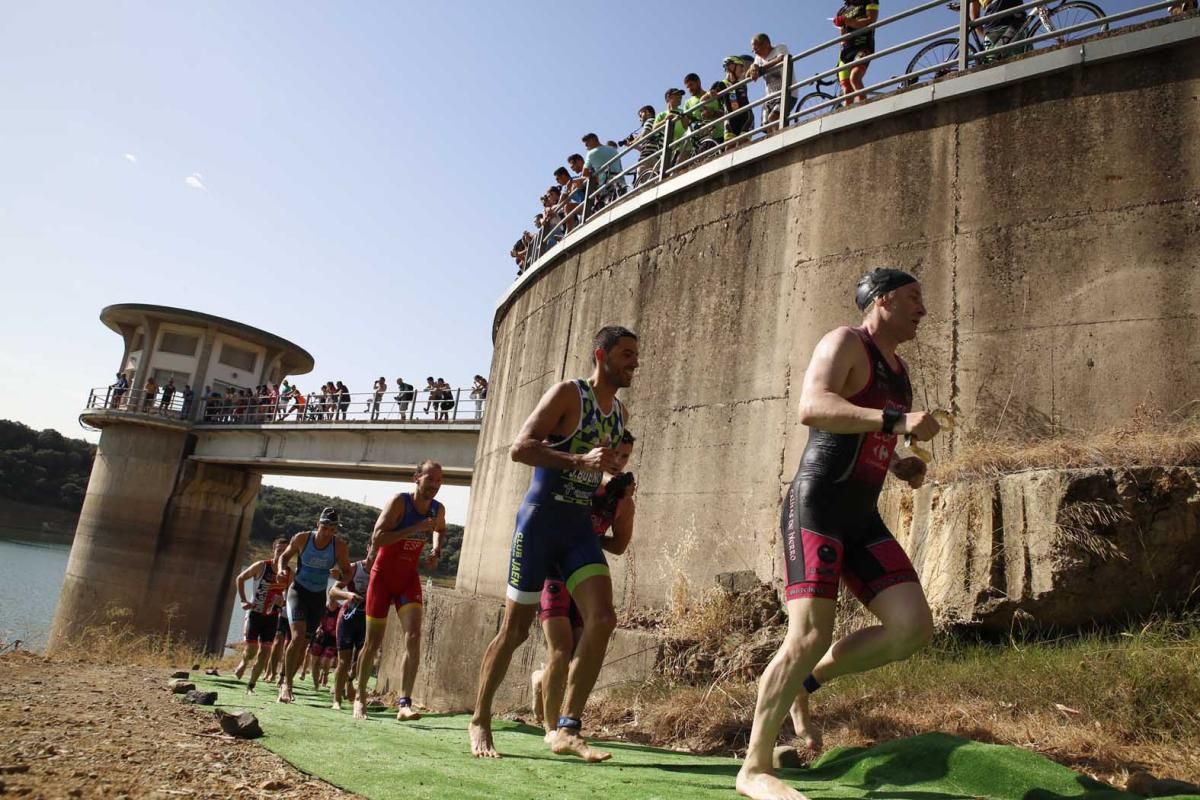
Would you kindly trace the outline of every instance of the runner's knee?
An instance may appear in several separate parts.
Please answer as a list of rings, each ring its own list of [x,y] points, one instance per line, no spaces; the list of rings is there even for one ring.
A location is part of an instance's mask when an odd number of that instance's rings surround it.
[[[581,611],[584,621],[584,631],[594,630],[598,631],[603,630],[610,634],[617,627],[617,620],[615,612],[611,605],[607,605],[601,608],[594,608],[590,610],[590,613]]]
[[[884,627],[888,632],[892,650],[891,656],[896,660],[907,658],[930,643],[933,633],[933,621],[928,609],[924,608]]]
[[[500,639],[504,647],[514,649],[524,642],[528,637],[528,624],[519,624],[507,617],[503,621],[499,633]]]

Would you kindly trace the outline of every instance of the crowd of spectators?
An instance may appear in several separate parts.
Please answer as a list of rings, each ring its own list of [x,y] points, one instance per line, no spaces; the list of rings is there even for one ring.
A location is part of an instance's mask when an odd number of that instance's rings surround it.
[[[782,83],[782,61],[790,55],[786,45],[773,45],[768,34],[760,33],[751,42],[753,54],[727,56],[722,62],[722,78],[706,86],[697,72],[688,73],[682,78],[683,89],[672,87],[664,91],[662,111],[649,104],[638,108],[638,128],[624,139],[602,142],[596,133],[587,133],[581,139],[586,152],[568,154],[565,166],[556,166],[551,172],[554,182],[541,197],[541,211],[534,217],[532,230],[525,230],[510,251],[520,275],[529,264],[556,245],[580,223],[582,217],[596,212],[635,188],[657,181],[663,161],[668,168],[704,153],[715,154],[744,143],[755,128],[755,109],[751,107],[747,85],[761,78],[765,81],[767,94],[778,94]],[[877,16],[877,3],[846,3],[846,7],[864,7],[863,19],[843,17],[841,21],[846,31],[873,23]],[[792,95],[782,110],[778,98],[763,103],[762,124],[769,124],[790,111],[797,99]],[[628,170],[623,166],[620,148],[629,148],[624,155],[637,160]],[[669,130],[669,144],[664,148]]]
[[[426,387],[420,391],[402,378],[396,378],[392,388],[385,377],[381,376],[374,382],[370,394],[354,396],[341,380],[327,381],[319,390],[306,393],[286,379],[280,384],[264,384],[251,389],[226,387],[222,390],[206,386],[201,396],[203,400],[202,421],[215,424],[262,424],[287,421],[324,422],[348,421],[352,414],[366,416],[370,421],[430,418],[436,421],[449,421],[465,388],[457,390],[442,378],[427,377]],[[103,407],[191,419],[195,394],[189,384],[178,390],[171,379],[161,388],[151,376],[140,390],[132,390],[128,375],[120,372],[108,388]],[[481,419],[487,392],[487,379],[476,374],[468,394],[474,405],[474,419]],[[418,415],[417,402],[424,399],[424,410]]]

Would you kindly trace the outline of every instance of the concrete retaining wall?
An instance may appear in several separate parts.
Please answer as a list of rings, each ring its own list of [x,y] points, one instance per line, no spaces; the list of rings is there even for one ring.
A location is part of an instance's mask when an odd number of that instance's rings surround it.
[[[794,472],[805,436],[794,409],[809,356],[824,331],[857,321],[851,300],[854,281],[866,268],[900,264],[922,277],[930,313],[917,341],[903,351],[917,377],[918,405],[953,408],[960,416],[959,438],[1013,426],[1036,432],[1103,428],[1120,422],[1142,402],[1172,409],[1200,395],[1197,303],[1200,287],[1200,51],[1190,43],[1039,78],[901,114],[798,145],[673,196],[595,235],[530,285],[498,320],[487,415],[481,436],[458,586],[471,593],[502,597],[513,519],[530,471],[509,461],[508,447],[539,396],[556,381],[588,373],[588,340],[602,324],[625,323],[642,335],[642,369],[625,396],[639,440],[631,467],[639,474],[639,517],[631,550],[613,563],[618,604],[660,604],[680,580],[706,586],[716,573],[748,568],[768,580],[780,569],[778,511],[782,488]]]

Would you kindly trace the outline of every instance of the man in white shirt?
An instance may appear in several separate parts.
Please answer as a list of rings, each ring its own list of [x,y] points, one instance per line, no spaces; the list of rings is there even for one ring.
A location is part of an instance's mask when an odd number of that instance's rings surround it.
[[[778,122],[781,113],[785,116],[790,113],[796,102],[797,96],[789,91],[784,109],[780,109],[779,95],[782,87],[782,64],[785,58],[790,58],[790,53],[786,45],[781,44],[773,46],[767,33],[759,33],[751,40],[751,47],[755,56],[754,61],[747,74],[752,81],[762,77],[766,84],[767,94],[774,96],[763,105],[763,126]]]

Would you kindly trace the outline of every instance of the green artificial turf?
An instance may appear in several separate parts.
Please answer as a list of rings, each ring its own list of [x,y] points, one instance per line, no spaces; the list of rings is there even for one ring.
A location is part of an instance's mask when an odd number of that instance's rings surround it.
[[[696,800],[736,797],[732,787],[739,764],[733,759],[692,755],[621,743],[603,745],[614,754],[610,762],[594,765],[549,753],[537,728],[505,721],[495,722],[496,745],[503,760],[477,760],[469,757],[466,716],[429,714],[415,723],[397,724],[392,711],[373,711],[368,722],[354,722],[348,709],[339,713],[329,709],[329,693],[314,694],[311,685],[297,686],[295,705],[277,705],[273,686],[263,685],[255,696],[245,696],[242,684],[230,677],[195,676],[196,688],[218,691],[218,706],[230,711],[253,710],[266,734],[258,742],[304,771],[369,798],[534,799],[561,797],[603,797],[607,800]],[[1127,799],[1135,796],[1108,788],[1033,753],[1015,748],[981,744],[937,732],[867,748],[845,748],[829,752],[810,769],[785,771],[782,776],[813,800],[840,798],[886,798],[890,800],[949,800],[953,798],[986,798],[1000,800]]]

